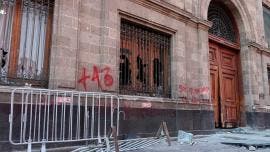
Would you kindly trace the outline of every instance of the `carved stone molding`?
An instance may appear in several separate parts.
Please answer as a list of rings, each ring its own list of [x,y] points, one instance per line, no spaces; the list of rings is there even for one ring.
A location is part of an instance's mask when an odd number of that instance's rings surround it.
[[[192,26],[196,26],[196,27],[204,30],[208,30],[212,25],[212,23],[206,20],[203,20],[195,16],[191,13],[177,7],[167,2],[159,0],[128,0],[142,6],[160,13],[167,16],[183,22],[188,24]]]

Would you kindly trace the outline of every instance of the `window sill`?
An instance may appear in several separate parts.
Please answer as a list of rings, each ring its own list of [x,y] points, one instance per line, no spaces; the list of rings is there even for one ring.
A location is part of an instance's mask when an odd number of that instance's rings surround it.
[[[171,102],[176,103],[180,100],[170,98],[162,97],[154,97],[144,96],[130,95],[126,95],[120,94],[118,95],[120,98],[121,99],[129,101],[142,101],[146,102],[144,101],[149,102],[162,102],[160,103],[167,102]]]

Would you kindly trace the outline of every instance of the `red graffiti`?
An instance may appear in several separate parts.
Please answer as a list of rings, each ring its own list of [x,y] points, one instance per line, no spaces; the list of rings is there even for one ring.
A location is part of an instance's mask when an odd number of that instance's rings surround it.
[[[110,69],[109,67],[104,67],[106,68],[102,69],[102,73],[105,72],[104,78],[104,82],[105,86],[112,86],[113,84],[113,77],[109,74],[111,70]]]
[[[179,85],[179,92],[182,93],[189,93],[195,95],[204,94],[208,94],[209,92],[209,87],[204,87],[194,88],[188,87],[184,85]]]
[[[88,75],[86,75],[86,68],[83,68],[82,76],[81,77],[79,81],[77,82],[82,84],[85,90],[87,90],[87,81],[88,79],[97,83],[98,87],[102,88],[103,89],[102,83],[103,85],[104,83],[105,87],[109,87],[113,85],[113,78],[111,74],[110,75],[111,69],[108,67],[106,67],[101,69],[99,68],[95,65],[93,67],[93,71],[92,76]],[[100,76],[100,74],[103,74],[104,73],[103,81],[101,81]]]
[[[197,103],[207,101],[203,96],[205,95],[209,95],[209,87],[201,87],[195,88],[189,87],[185,85],[179,85],[179,92],[180,94],[186,96],[184,97],[194,103]]]
[[[85,85],[87,85],[86,81],[88,80],[86,79],[90,79],[90,76],[88,75],[86,75],[86,68],[83,68],[82,76],[81,77],[79,81],[77,82],[83,84],[84,89],[86,90],[87,86]]]
[[[96,81],[99,87],[101,86],[100,83],[99,75],[99,71],[98,66],[97,68],[94,64],[93,68],[93,72],[92,79],[90,80],[95,81]]]

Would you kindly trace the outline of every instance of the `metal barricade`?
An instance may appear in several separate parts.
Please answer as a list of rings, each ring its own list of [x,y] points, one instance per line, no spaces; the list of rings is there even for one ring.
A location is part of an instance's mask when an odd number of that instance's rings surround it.
[[[11,109],[9,119],[10,125],[9,140],[14,145],[28,145],[28,151],[31,151],[33,144],[40,144],[42,152],[46,151],[46,144],[53,143],[62,143],[86,141],[95,141],[98,143],[109,141],[107,139],[107,133],[110,127],[116,126],[117,136],[119,132],[119,98],[114,95],[106,93],[69,91],[57,90],[26,88],[13,89],[11,96]]]

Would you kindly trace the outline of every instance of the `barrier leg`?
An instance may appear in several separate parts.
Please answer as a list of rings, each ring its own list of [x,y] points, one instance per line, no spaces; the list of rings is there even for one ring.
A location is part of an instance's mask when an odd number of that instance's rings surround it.
[[[28,141],[27,152],[32,152],[32,150],[31,139],[28,139]]]
[[[41,152],[46,152],[46,147],[44,138],[42,141]]]
[[[119,147],[118,140],[117,131],[115,127],[112,127],[112,134],[114,142],[115,150],[115,152],[119,152]]]
[[[105,137],[106,149],[107,152],[110,152],[110,145],[108,137]]]

